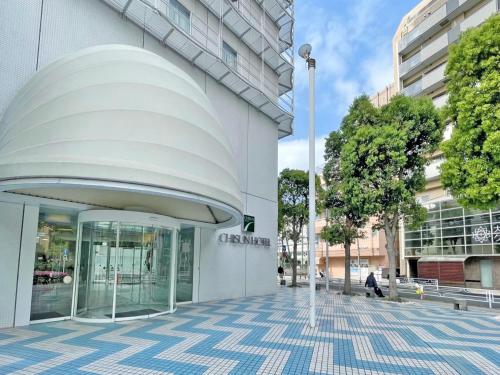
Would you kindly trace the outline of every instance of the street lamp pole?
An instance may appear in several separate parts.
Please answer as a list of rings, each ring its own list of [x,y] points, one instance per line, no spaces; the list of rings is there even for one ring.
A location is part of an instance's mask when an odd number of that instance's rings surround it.
[[[312,47],[308,44],[304,44],[299,49],[299,55],[306,60],[309,73],[309,223],[308,227],[309,265],[310,302],[310,327],[315,327],[316,323],[316,316],[315,295],[316,291],[315,248],[315,164],[315,70],[316,64],[315,59],[310,57]]]

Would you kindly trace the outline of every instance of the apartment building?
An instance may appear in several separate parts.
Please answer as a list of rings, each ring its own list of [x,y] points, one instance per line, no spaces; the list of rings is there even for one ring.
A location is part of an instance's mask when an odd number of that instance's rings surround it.
[[[275,287],[275,235],[277,231],[277,141],[292,132],[293,112],[293,37],[294,9],[292,0],[28,0],[0,2],[0,217],[1,261],[0,328],[50,320],[71,319],[96,322],[107,322],[174,313],[177,304],[272,293]]]
[[[485,211],[465,209],[457,204],[441,185],[439,177],[439,166],[443,160],[441,152],[436,152],[431,158],[431,162],[426,171],[427,184],[425,192],[419,195],[419,199],[429,210],[428,219],[419,230],[403,229],[400,234],[401,244],[404,254],[401,258],[401,272],[409,276],[439,279],[443,283],[485,288],[500,288],[500,209]],[[500,4],[499,0],[424,0],[403,18],[393,40],[394,77],[397,91],[409,96],[428,95],[437,107],[442,107],[447,101],[447,97],[444,74],[448,56],[448,47],[457,41],[462,33],[470,28],[478,26],[491,16],[499,11]],[[452,131],[452,124],[448,124],[444,136],[448,140]]]

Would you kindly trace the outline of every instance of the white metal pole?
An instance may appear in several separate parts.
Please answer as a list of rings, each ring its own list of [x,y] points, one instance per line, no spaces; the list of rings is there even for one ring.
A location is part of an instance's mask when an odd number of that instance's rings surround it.
[[[325,286],[326,292],[329,292],[329,245],[328,240],[325,240],[326,250],[326,268],[325,273],[326,281]],[[326,209],[325,214],[326,221],[326,225],[328,225],[328,209]]]
[[[315,60],[308,57],[309,83],[309,166],[309,236],[308,240],[309,252],[309,270],[310,292],[310,326],[315,328],[316,322],[315,295],[316,283],[316,278],[315,265],[316,261],[315,256]]]

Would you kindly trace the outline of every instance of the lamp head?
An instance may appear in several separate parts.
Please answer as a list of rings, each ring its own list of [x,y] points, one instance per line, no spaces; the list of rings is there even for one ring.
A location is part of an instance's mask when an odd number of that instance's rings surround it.
[[[298,53],[299,55],[300,56],[306,60],[308,60],[310,56],[312,50],[312,46],[309,44],[303,44],[299,49]]]

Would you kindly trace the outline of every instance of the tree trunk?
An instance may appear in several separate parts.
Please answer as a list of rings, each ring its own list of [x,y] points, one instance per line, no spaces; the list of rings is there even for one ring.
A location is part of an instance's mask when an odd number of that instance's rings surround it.
[[[344,243],[345,253],[345,270],[344,285],[343,294],[347,295],[351,295],[352,293],[351,283],[350,262],[351,258],[350,253],[351,242],[346,242]]]
[[[293,243],[293,251],[292,270],[292,284],[291,284],[294,288],[297,284],[297,241],[294,240]]]
[[[386,239],[386,248],[388,256],[389,262],[389,300],[398,300],[398,295],[396,279],[396,256],[394,248],[395,244],[396,233],[392,229],[393,225],[389,223],[385,223],[384,227],[385,231]]]

